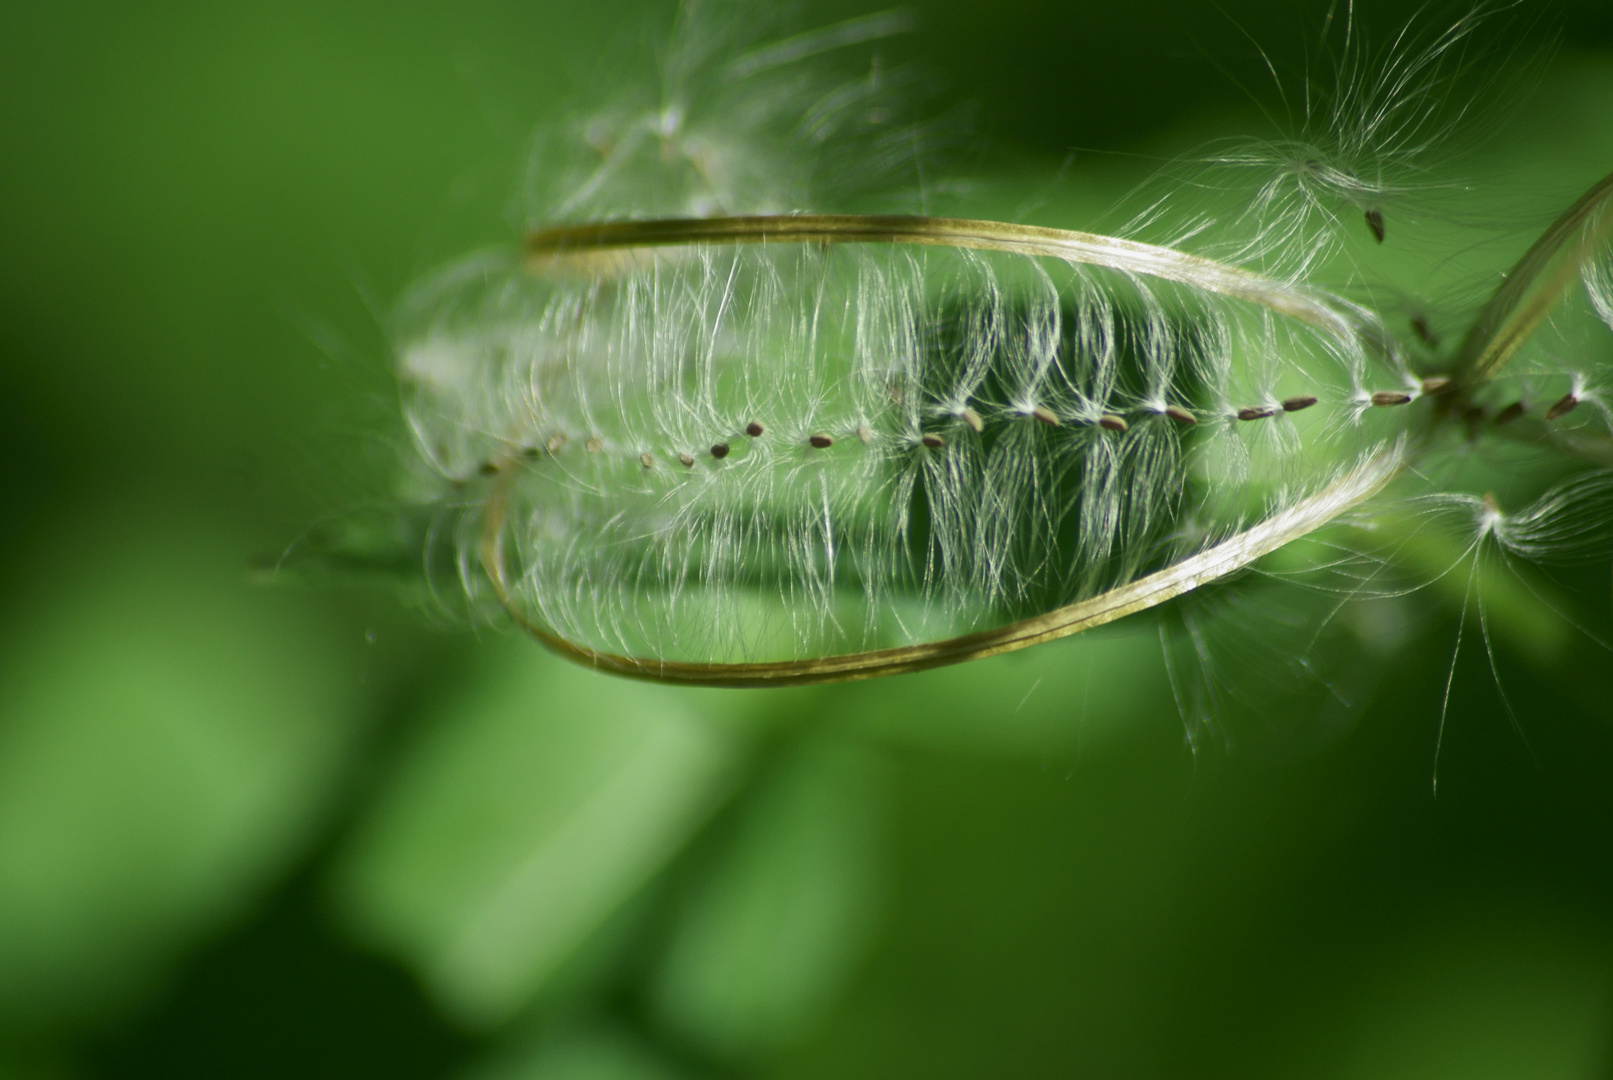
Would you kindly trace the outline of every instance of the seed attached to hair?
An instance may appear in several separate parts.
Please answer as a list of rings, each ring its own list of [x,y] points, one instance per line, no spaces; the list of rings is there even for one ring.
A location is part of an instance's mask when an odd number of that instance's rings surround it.
[[[1198,423],[1193,413],[1182,407],[1172,405],[1165,408],[1164,415],[1179,424],[1186,426],[1194,426]]]
[[[715,459],[720,460],[726,457],[730,452],[730,445],[720,442],[713,445],[710,450],[711,456]]]
[[[1370,230],[1378,243],[1383,243],[1386,235],[1384,218],[1380,209],[1370,209],[1365,212],[1365,220]]]
[[[1123,433],[1128,430],[1128,424],[1123,418],[1110,414],[1104,414],[1097,422],[1098,426],[1110,431]]]
[[[496,462],[490,461],[484,461],[478,468],[478,472],[483,476],[492,476],[497,474],[499,470],[499,466]]]
[[[640,455],[639,459],[643,467],[648,470],[653,468],[655,464],[655,460],[650,453],[646,452]]]
[[[692,468],[696,460],[689,453],[679,453],[678,458],[679,462],[686,468]]]
[[[873,436],[872,430],[867,425],[860,425],[856,430],[856,434],[860,441],[866,444],[870,442]]]
[[[811,446],[818,449],[825,449],[831,447],[834,441],[832,437],[826,434],[815,434],[810,436],[808,441]]]
[[[944,439],[938,435],[927,433],[921,436],[921,443],[926,447],[933,449],[943,447],[945,443]]]
[[[760,422],[752,421],[746,426],[745,431],[747,435],[753,438],[761,437],[765,430],[764,426]]]
[[[585,444],[586,451],[591,454],[598,453],[603,447],[602,441],[596,437],[590,437]]]
[[[1284,412],[1295,412],[1310,408],[1319,402],[1317,397],[1308,395],[1297,395],[1285,399],[1280,403]]]
[[[1454,381],[1449,377],[1441,375],[1435,375],[1424,378],[1421,384],[1422,393],[1426,395],[1435,395],[1450,390],[1454,385]]]
[[[1386,407],[1407,404],[1412,400],[1412,394],[1401,391],[1380,391],[1372,394],[1371,399],[1371,404],[1376,407]]]
[[[1041,406],[1035,406],[1029,410],[1028,415],[1034,419],[1044,424],[1056,427],[1061,426],[1061,422],[1052,412]]]
[[[1276,408],[1264,407],[1249,407],[1238,410],[1237,419],[1241,421],[1250,421],[1267,418],[1276,414]]]
[[[965,407],[957,414],[960,419],[976,433],[981,433],[984,427],[982,417],[972,408]]]
[[[551,455],[556,453],[562,448],[566,441],[567,437],[563,432],[556,432],[550,436],[545,445],[545,448]]]
[[[1546,412],[1545,417],[1546,421],[1553,421],[1570,412],[1578,405],[1580,400],[1572,391],[1559,400]]]
[[[1525,411],[1525,405],[1521,400],[1504,407],[1496,416],[1494,421],[1495,425],[1503,425],[1511,422],[1521,417]]]

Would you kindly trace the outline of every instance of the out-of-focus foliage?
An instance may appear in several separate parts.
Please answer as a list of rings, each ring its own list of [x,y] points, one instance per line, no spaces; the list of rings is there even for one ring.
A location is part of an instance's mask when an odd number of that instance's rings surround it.
[[[81,509],[71,530],[35,540],[29,563],[39,577],[14,597],[0,662],[0,1006],[5,1028],[28,1028],[93,1017],[149,989],[150,975],[241,912],[307,844],[330,803],[331,788],[354,735],[354,694],[343,668],[356,650],[334,643],[331,631],[277,596],[229,597],[239,572],[228,536],[206,522],[144,520],[122,503]],[[117,544],[97,542],[102,529],[117,537]]]
[[[353,849],[337,866],[344,907],[359,935],[416,967],[441,1006],[470,1026],[494,1027],[510,1018],[689,838],[734,786],[742,747],[687,704],[639,685],[600,679],[559,665],[515,641],[476,672],[404,758],[388,788],[358,826]]]
[[[1306,693],[1255,677],[1290,627],[1268,606],[1231,611],[1203,643],[1225,707],[1190,752],[1158,638],[1143,624],[926,675],[780,695],[678,692],[621,682],[563,665],[514,637],[441,628],[382,590],[265,590],[245,568],[310,530],[360,517],[386,489],[393,400],[383,328],[390,299],[444,256],[509,238],[527,136],[574,91],[612,85],[639,32],[671,12],[649,3],[281,4],[258,8],[167,1],[8,6],[0,15],[0,551],[0,1077],[358,1076],[620,1080],[703,1076],[1588,1077],[1606,1073],[1613,1030],[1613,737],[1608,654],[1552,611],[1608,638],[1610,567],[1566,569],[1553,581],[1483,570],[1498,690],[1473,610],[1455,671],[1433,799],[1434,748],[1467,572],[1377,609],[1373,627],[1339,626]],[[966,162],[980,215],[1085,228],[1169,154],[1264,123],[1245,95],[1264,70],[1243,29],[1286,71],[1304,66],[1324,4],[1181,2],[979,5],[933,0],[891,54],[940,72],[943,100],[973,98],[993,151]],[[1562,48],[1518,110],[1444,177],[1501,176],[1463,209],[1514,225],[1515,242],[1464,256],[1498,274],[1560,206],[1613,164],[1613,35],[1606,4],[1566,6]],[[1439,289],[1462,274],[1397,247],[1394,221],[1374,277]],[[1362,33],[1389,34],[1404,12],[1361,5]],[[1507,460],[1464,461],[1510,500]],[[810,26],[864,11],[839,0],[804,12]]]

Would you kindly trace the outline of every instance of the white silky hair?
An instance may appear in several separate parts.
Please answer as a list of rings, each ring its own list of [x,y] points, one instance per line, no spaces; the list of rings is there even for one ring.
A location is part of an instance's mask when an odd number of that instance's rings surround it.
[[[806,658],[926,641],[993,626],[1101,594],[1193,557],[1320,494],[1371,459],[1400,463],[1449,443],[1424,437],[1443,406],[1408,361],[1415,354],[1366,306],[1329,290],[1320,278],[1346,231],[1414,192],[1417,172],[1454,123],[1438,102],[1479,20],[1470,16],[1418,47],[1389,50],[1372,80],[1366,53],[1346,42],[1338,87],[1307,110],[1294,140],[1229,147],[1163,177],[1179,184],[1113,237],[1061,256],[880,244],[690,244],[524,258],[513,253],[477,254],[421,282],[401,306],[398,353],[408,426],[418,451],[409,498],[456,515],[462,583],[474,600],[488,598],[478,563],[482,509],[494,484],[507,494],[512,604],[523,618],[587,649],[670,660],[716,662]],[[737,9],[686,4],[655,82],[557,126],[540,140],[529,195],[535,224],[790,212],[863,197],[900,202],[904,173],[939,140],[932,129],[902,121],[889,73],[874,60],[837,64],[840,54],[902,29],[905,18],[885,13],[771,41],[745,39]],[[1516,375],[1541,413],[1553,400],[1585,402],[1569,429],[1607,431],[1606,351],[1533,344]],[[1588,259],[1579,314],[1564,312],[1551,327],[1613,326],[1613,261]],[[1570,532],[1551,507],[1497,520],[1490,531],[1525,556]],[[1606,523],[1608,483],[1596,477],[1560,496]],[[1510,376],[1486,391],[1492,416],[1519,393]],[[1338,567],[1326,558],[1293,577],[1323,576]],[[1185,219],[1166,203],[1203,195]],[[1171,248],[1137,244],[1164,231]]]
[[[508,267],[449,272],[400,368],[411,391],[409,420],[432,467],[450,484],[475,484],[487,463],[513,459],[519,601],[538,619],[574,641],[666,657],[789,655],[917,640],[1092,596],[1197,550],[1325,485],[1359,456],[1400,436],[1403,415],[1361,407],[1374,388],[1406,386],[1406,376],[1355,338],[1199,287],[1101,268],[941,248],[772,245],[662,250],[604,276]]]

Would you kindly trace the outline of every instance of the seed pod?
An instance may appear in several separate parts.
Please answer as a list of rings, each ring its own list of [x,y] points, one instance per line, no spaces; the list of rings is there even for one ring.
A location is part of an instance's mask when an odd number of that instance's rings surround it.
[[[1392,471],[1398,427],[1340,422],[1247,433],[1195,422],[1230,400],[1260,400],[1277,370],[1304,378],[1321,399],[1345,400],[1365,378],[1402,378],[1360,334],[1361,316],[1303,288],[1161,249],[1012,226],[876,218],[879,229],[918,230],[928,245],[921,261],[893,241],[838,242],[860,219],[838,219],[827,233],[805,215],[755,221],[712,219],[580,226],[552,242],[573,255],[593,243],[646,234],[609,264],[459,275],[399,352],[410,390],[410,426],[445,474],[472,475],[480,463],[570,429],[593,456],[584,468],[560,455],[497,474],[487,507],[466,509],[483,533],[466,558],[486,567],[509,611],[555,646],[669,664],[749,659],[789,661],[856,652],[874,643],[928,644],[1084,603],[1155,573],[1194,575],[1207,546],[1268,525],[1274,536],[1296,527],[1286,511],[1314,495],[1317,514],[1358,497]],[[708,447],[714,467],[676,483],[651,483],[656,455],[616,452],[632,445]],[[730,432],[764,440],[766,428],[795,433],[809,453],[767,453],[732,443]],[[1125,413],[1147,401],[1183,401],[1161,408],[1171,426],[1129,424]],[[1374,481],[1331,487],[1369,460]],[[677,230],[721,232],[725,242],[682,241]],[[965,245],[999,232],[986,250],[956,251],[949,230]],[[857,453],[827,452],[856,433]],[[1253,557],[1253,540],[1222,571]],[[444,491],[445,505],[464,506],[464,494]],[[766,244],[732,236],[753,227]],[[1243,415],[1274,416],[1276,402]],[[987,423],[1018,414],[1035,423]],[[1092,438],[1090,427],[1127,438]]]
[[[1407,404],[1413,400],[1413,396],[1409,392],[1397,391],[1379,391],[1371,395],[1371,404],[1376,407],[1388,407]]]
[[[1305,395],[1299,395],[1284,399],[1281,404],[1283,411],[1291,413],[1307,409],[1317,404],[1318,400],[1315,396]]]

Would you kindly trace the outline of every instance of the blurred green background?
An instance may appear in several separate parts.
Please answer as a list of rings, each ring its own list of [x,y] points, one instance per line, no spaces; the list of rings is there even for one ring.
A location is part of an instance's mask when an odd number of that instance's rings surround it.
[[[1340,694],[1231,703],[1195,753],[1186,744],[1152,622],[1140,622],[994,661],[883,682],[777,694],[674,691],[609,680],[559,663],[513,635],[446,627],[381,589],[276,590],[249,581],[248,559],[282,550],[309,526],[385,493],[398,440],[383,323],[392,297],[443,258],[515,235],[514,200],[530,130],[575,95],[638,76],[629,46],[669,20],[671,5],[643,0],[228,4],[67,0],[0,11],[0,925],[0,1077],[676,1078],[709,1076],[1572,1077],[1613,1076],[1613,663],[1580,633],[1521,613],[1495,646],[1515,725],[1476,646],[1458,664],[1434,798],[1434,745],[1461,590],[1418,595],[1410,630],[1366,634]],[[941,103],[976,103],[973,212],[1082,227],[1148,172],[1157,154],[1229,132],[1265,130],[1242,84],[1260,78],[1254,39],[1289,73],[1314,62],[1323,5],[1278,1],[923,0],[918,31],[889,50],[937,74]],[[1613,9],[1585,0],[1527,17],[1515,37],[1559,45],[1515,121],[1472,159],[1518,220],[1497,271],[1553,212],[1613,165]],[[1608,566],[1566,570],[1554,588],[1589,629],[1610,622]],[[1406,12],[1387,2],[1361,9],[1363,29],[1383,40]],[[864,10],[828,0],[805,8],[808,27]]]

